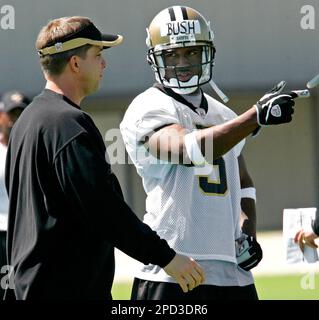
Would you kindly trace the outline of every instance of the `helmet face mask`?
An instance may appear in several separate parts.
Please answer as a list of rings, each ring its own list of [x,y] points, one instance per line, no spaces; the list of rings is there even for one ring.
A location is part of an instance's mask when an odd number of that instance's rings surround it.
[[[213,43],[213,34],[210,28],[210,25],[200,13],[188,7],[175,6],[163,10],[154,18],[147,30],[148,35],[146,42],[149,48],[147,56],[147,59],[155,73],[155,79],[166,87],[172,88],[176,92],[182,94],[187,94],[196,91],[198,87],[210,81],[212,77],[212,68],[214,64],[215,49]],[[169,52],[178,52],[178,48],[183,48],[192,50],[193,46],[195,50],[201,49],[201,56],[197,62],[193,60],[187,66],[169,65],[166,62],[165,55]],[[186,79],[180,76],[186,69],[188,73],[194,73],[190,79]]]

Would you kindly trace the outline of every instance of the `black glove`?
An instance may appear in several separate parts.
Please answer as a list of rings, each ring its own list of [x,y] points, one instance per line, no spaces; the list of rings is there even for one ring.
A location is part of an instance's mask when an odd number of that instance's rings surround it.
[[[310,94],[309,90],[297,90],[291,91],[287,93],[281,93],[286,84],[286,81],[281,81],[272,89],[265,94],[255,105],[257,112],[257,119],[259,126],[253,131],[252,135],[256,136],[260,130],[260,126],[267,125],[272,125],[286,123],[292,121],[292,115],[294,112],[294,98],[308,98]]]
[[[258,265],[258,264],[262,259],[263,255],[261,247],[254,237],[246,235],[247,234],[242,234],[242,236],[235,241],[236,252],[237,264],[243,269],[247,271],[253,268]]]
[[[280,93],[286,85],[285,81],[282,81],[269,91],[257,102],[255,106],[257,111],[257,121],[260,126],[265,125],[272,125],[286,123],[292,121],[292,115],[294,112],[293,108],[295,104],[294,99],[298,97],[297,93],[292,91],[287,93]]]

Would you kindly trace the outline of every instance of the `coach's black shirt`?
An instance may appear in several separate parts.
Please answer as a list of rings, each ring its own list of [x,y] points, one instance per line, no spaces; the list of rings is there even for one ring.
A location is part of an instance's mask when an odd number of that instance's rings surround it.
[[[7,159],[6,174],[6,186],[10,197],[8,235],[7,243],[9,264],[14,267],[15,277],[15,295],[17,299],[111,299],[111,289],[114,273],[114,246],[136,259],[146,264],[151,263],[166,266],[176,253],[146,225],[140,221],[123,200],[119,184],[105,159],[105,146],[102,138],[92,119],[75,104],[67,98],[46,88],[24,111],[15,125],[10,137]]]

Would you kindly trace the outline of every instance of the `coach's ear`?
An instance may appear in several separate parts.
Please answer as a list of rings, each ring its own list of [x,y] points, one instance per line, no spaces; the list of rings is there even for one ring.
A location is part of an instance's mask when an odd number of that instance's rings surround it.
[[[80,71],[81,62],[80,61],[80,57],[79,57],[75,55],[71,57],[68,63],[69,66],[71,71],[75,73],[79,73]]]

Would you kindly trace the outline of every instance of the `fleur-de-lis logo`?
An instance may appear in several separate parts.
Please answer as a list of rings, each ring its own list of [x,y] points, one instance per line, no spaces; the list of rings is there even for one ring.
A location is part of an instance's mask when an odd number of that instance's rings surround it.
[[[63,44],[61,42],[57,42],[55,45],[55,49],[58,51],[62,50]]]

